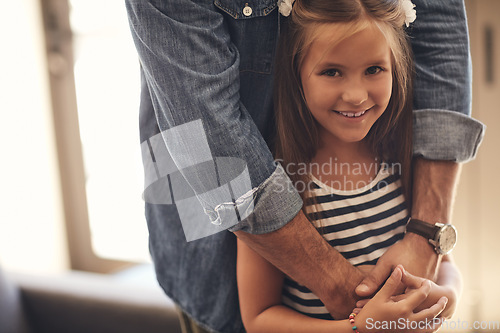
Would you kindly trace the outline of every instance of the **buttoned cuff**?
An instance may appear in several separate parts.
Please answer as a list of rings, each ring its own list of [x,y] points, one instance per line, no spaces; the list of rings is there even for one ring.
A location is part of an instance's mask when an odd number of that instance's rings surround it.
[[[479,146],[482,141],[486,126],[480,122],[470,117],[454,111],[429,109],[414,110],[413,139],[413,155],[417,157],[421,157],[432,160],[442,160],[458,162],[466,162],[475,158]]]
[[[277,164],[275,171],[254,192],[253,209],[252,213],[246,218],[228,230],[233,232],[236,231],[242,231],[253,234],[262,234],[271,232],[279,229],[285,225],[295,217],[302,207],[303,202],[299,194],[290,179],[281,165]]]

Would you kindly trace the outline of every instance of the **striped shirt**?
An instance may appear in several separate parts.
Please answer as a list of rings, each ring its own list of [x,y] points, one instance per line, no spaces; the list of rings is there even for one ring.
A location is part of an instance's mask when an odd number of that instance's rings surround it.
[[[305,203],[308,216],[323,237],[353,265],[375,264],[380,256],[392,245],[403,238],[406,224],[409,216],[399,176],[394,174],[386,167],[380,170],[374,180],[364,187],[351,191],[337,190],[330,187],[313,177],[313,185],[309,195],[315,198],[316,204],[309,198]],[[285,276],[282,298],[283,303],[299,312],[312,317],[323,319],[333,319],[318,297],[308,289],[289,278]]]

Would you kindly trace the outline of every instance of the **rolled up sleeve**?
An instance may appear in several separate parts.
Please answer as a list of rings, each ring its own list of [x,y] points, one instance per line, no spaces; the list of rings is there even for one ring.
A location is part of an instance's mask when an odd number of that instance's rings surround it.
[[[467,116],[457,112],[442,110],[419,110],[414,112],[414,156],[421,157],[433,160],[442,160],[460,162],[466,162],[474,158],[484,135],[484,125],[477,121]]]
[[[435,160],[449,160],[459,162],[465,162],[474,158],[483,137],[485,128],[482,123],[471,118],[471,64],[468,32],[464,1],[458,0],[437,1],[433,0],[414,0],[417,12],[417,18],[410,28],[411,41],[415,59],[416,72],[414,94],[414,155]]]

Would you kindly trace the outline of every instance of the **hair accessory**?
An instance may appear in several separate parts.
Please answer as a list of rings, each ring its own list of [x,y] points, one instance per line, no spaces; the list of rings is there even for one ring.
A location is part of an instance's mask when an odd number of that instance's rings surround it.
[[[354,325],[354,319],[356,316],[356,312],[355,314],[354,312],[349,315],[349,320],[352,325],[352,330],[356,333],[360,333],[357,331],[357,327],[358,326]]]
[[[292,6],[295,0],[278,0],[278,7],[279,11],[282,15],[286,17],[290,15],[292,8]]]
[[[402,0],[402,6],[405,13],[405,21],[406,27],[409,27],[410,23],[413,23],[416,19],[416,10],[413,8],[417,7],[410,1],[412,0]]]

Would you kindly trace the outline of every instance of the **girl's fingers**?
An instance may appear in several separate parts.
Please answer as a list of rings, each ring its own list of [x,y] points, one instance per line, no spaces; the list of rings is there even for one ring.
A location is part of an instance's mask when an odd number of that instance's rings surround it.
[[[404,294],[408,297],[406,297],[399,302],[402,303],[407,304],[408,308],[414,309],[417,307],[426,299],[430,292],[431,288],[431,284],[429,280],[425,280],[419,288],[411,291],[408,294]]]
[[[443,324],[443,322],[442,318],[435,318],[432,320],[425,326],[427,328],[424,330],[418,332],[425,333],[431,333],[438,332],[441,328]]]
[[[390,299],[394,302],[398,302],[406,298],[407,296],[407,294],[399,294],[401,295],[396,295],[391,297]]]
[[[422,284],[425,279],[415,276],[410,273],[406,270],[403,270],[402,278],[402,282],[406,285],[405,286],[410,288],[413,289],[419,288]]]
[[[419,289],[415,289],[411,288],[405,291],[405,293],[397,295],[392,296],[390,299],[394,302],[398,302],[407,298],[414,293],[419,292]]]
[[[434,318],[433,323],[431,330],[427,331],[430,333],[437,332],[441,327],[443,323],[444,319],[442,318]]]
[[[434,320],[445,308],[448,301],[447,297],[442,296],[438,301],[438,302],[429,308],[423,310],[417,313],[412,316],[412,320],[417,322]]]
[[[390,299],[390,297],[396,294],[401,284],[402,272],[402,266],[398,265],[393,271],[390,276],[380,290],[374,297],[375,298],[381,298],[384,300]]]
[[[434,318],[434,319],[424,324],[421,325],[422,329],[418,330],[419,333],[432,333],[436,332],[441,328],[443,321],[441,318]]]
[[[443,318],[436,318],[444,309],[446,307],[447,299],[446,297],[442,297],[438,302],[431,307],[427,309],[421,311],[413,315],[408,318],[407,325],[406,329],[415,330],[421,333],[430,333],[437,332],[441,327],[443,322]]]

